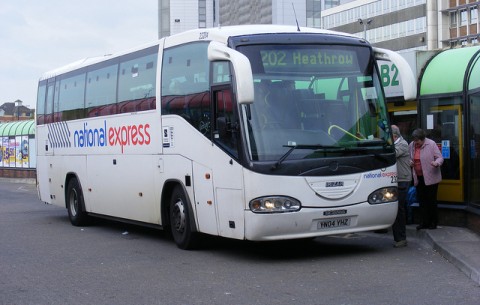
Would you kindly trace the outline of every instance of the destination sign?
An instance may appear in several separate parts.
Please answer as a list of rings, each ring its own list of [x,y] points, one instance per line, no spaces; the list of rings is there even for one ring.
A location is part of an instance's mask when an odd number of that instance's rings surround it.
[[[282,49],[260,50],[261,57],[264,70],[266,73],[285,72],[310,72],[341,71],[359,71],[357,56],[356,51],[333,49],[318,49],[320,48],[310,49],[303,48],[299,49]]]

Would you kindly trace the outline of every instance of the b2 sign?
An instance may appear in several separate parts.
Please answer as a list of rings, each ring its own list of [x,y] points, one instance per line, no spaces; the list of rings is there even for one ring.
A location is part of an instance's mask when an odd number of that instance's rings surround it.
[[[396,65],[391,62],[387,61],[377,61],[380,74],[381,83],[384,88],[385,94],[387,98],[394,97],[403,96],[403,92],[401,80],[399,71]]]

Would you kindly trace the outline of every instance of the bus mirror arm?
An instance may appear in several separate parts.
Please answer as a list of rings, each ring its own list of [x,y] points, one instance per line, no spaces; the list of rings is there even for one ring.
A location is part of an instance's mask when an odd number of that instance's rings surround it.
[[[236,84],[237,102],[240,104],[248,104],[253,103],[254,97],[253,75],[250,62],[246,56],[235,50],[230,48],[223,44],[215,41],[210,41],[208,49],[208,57],[209,61],[228,61],[232,63],[236,80]]]
[[[393,63],[397,66],[400,76],[403,88],[404,98],[407,101],[411,100],[415,100],[417,96],[417,84],[416,77],[407,61],[403,57],[397,53],[393,51],[380,48],[373,47],[374,54],[377,60],[384,60],[389,61]]]

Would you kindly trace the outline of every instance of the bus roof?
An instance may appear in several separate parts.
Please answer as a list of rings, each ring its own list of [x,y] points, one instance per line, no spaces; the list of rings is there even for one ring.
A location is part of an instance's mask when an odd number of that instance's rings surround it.
[[[115,58],[136,51],[148,48],[159,44],[158,40],[150,43],[144,44],[131,49],[126,50],[115,54],[108,54],[101,56],[90,57],[79,60],[49,71],[45,73],[41,76],[40,81],[48,79],[78,69],[100,62]]]
[[[204,40],[211,41],[217,41],[226,44],[229,38],[237,36],[261,34],[297,33],[312,33],[336,35],[359,38],[358,37],[347,33],[338,32],[327,30],[304,27],[300,27],[300,32],[298,30],[296,26],[263,24],[257,25],[242,25],[219,27],[214,28],[196,29],[187,31],[167,37],[165,40],[165,48],[189,42]]]
[[[295,33],[314,33],[349,37],[360,38],[351,34],[320,29],[304,27],[300,27],[300,32],[298,30],[296,26],[262,24],[260,25],[245,25],[229,26],[212,28],[194,29],[177,34],[149,43],[115,54],[85,58],[58,68],[47,72],[41,76],[40,81],[44,80],[100,62],[111,59],[140,50],[160,44],[164,44],[164,48],[166,48],[186,43],[200,41],[217,41],[226,44],[229,38],[237,36],[263,34]]]

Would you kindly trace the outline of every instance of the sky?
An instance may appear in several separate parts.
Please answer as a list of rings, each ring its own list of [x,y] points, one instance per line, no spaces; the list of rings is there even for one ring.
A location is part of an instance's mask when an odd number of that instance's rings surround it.
[[[31,0],[0,0],[0,104],[21,100],[26,107],[35,108],[38,81],[43,73],[87,57],[91,57],[120,52],[156,40],[158,36],[158,0],[49,0],[45,1]]]

